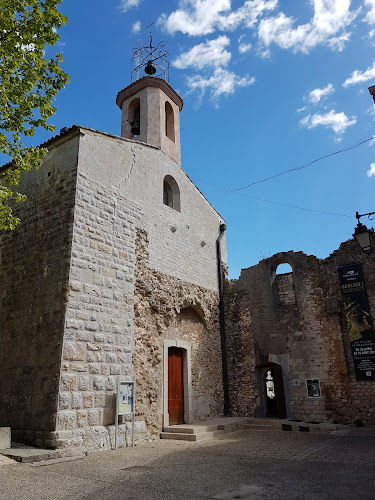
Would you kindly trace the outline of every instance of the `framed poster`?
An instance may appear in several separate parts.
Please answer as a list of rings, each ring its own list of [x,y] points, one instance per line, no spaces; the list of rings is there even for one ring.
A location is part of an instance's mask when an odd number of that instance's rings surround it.
[[[321,396],[321,392],[320,383],[319,379],[306,379],[307,397],[310,398],[320,398]]]
[[[344,316],[346,321],[356,378],[358,380],[375,380],[375,335],[371,313],[362,270],[361,264],[357,263],[344,266],[339,266],[338,270],[344,305]]]

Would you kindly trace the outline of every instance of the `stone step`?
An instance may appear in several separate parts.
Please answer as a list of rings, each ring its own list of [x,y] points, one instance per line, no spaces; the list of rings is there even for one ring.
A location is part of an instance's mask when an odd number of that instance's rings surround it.
[[[82,458],[84,454],[83,450],[61,449],[55,449],[57,450],[39,448],[16,443],[12,443],[12,447],[8,449],[0,449],[0,454],[19,462],[26,464],[29,464],[37,462],[42,462],[64,458]]]
[[[181,433],[173,432],[174,433],[166,432],[161,432],[160,434],[160,438],[162,439],[177,440],[192,441],[196,441],[196,435],[194,434]]]
[[[245,424],[245,429],[260,430],[265,430],[269,429],[270,430],[274,428],[274,425],[271,423],[266,422],[262,422],[256,423],[258,422],[251,422],[253,423],[249,423]]]
[[[215,430],[213,431],[201,431],[194,434],[190,433],[174,432],[160,432],[160,439],[182,440],[187,441],[193,441],[193,442],[206,440],[215,437],[215,436],[224,434],[224,430]]]
[[[164,432],[173,433],[177,433],[192,434],[204,432],[209,432],[213,431],[218,430],[218,425],[198,425],[190,427],[182,425],[175,425],[177,426],[172,426],[164,427]]]

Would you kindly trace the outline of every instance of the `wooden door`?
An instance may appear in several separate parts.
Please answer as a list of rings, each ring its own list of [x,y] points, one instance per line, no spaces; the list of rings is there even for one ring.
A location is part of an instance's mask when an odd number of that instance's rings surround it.
[[[183,349],[173,347],[168,348],[168,401],[169,423],[172,425],[184,423],[184,402],[183,379]]]

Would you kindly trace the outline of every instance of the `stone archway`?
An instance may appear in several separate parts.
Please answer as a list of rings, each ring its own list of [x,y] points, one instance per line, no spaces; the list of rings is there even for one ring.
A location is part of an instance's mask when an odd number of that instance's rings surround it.
[[[260,416],[268,418],[276,418],[283,419],[287,417],[284,389],[282,369],[281,365],[271,362],[257,367],[259,388],[259,402]]]
[[[163,414],[162,412],[163,421],[162,426],[166,427],[170,425],[168,393],[169,385],[169,352],[170,348],[177,348],[182,350],[183,392],[184,423],[193,423],[192,392],[191,359],[191,348],[190,343],[176,339],[172,340],[168,340],[164,340],[163,371]]]

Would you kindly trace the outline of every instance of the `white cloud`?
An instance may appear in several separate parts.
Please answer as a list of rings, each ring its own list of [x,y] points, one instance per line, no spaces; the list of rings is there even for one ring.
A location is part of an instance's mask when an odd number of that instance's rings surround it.
[[[354,125],[357,120],[354,116],[350,119],[346,116],[344,112],[337,113],[333,110],[332,110],[325,114],[320,114],[308,115],[301,120],[300,123],[301,126],[305,126],[310,129],[320,125],[330,128],[337,134],[341,134],[345,132],[348,127]]]
[[[168,16],[164,14],[159,18],[158,23],[162,25],[170,33],[180,32],[194,36],[206,35],[212,33],[217,28],[224,30],[235,30],[242,22],[247,27],[254,27],[258,20],[264,12],[274,10],[278,4],[278,0],[246,0],[242,6],[236,10],[231,11],[231,0],[182,0],[181,8],[173,12]]]
[[[217,22],[221,12],[225,12],[230,10],[230,0],[186,0],[183,4],[184,9],[179,9],[173,12],[167,18],[164,14],[159,20],[165,27],[169,33],[174,33],[178,31],[191,35],[204,35],[214,32],[214,27]]]
[[[265,59],[270,59],[271,57],[271,51],[268,49],[258,49],[257,51],[257,55],[262,58]]]
[[[368,81],[372,79],[375,79],[375,60],[373,64],[373,65],[368,68],[363,72],[356,70],[347,78],[343,84],[344,87],[349,87],[347,86],[352,85]]]
[[[191,67],[201,70],[199,69],[209,66],[219,67],[217,66],[226,66],[231,58],[231,53],[224,49],[229,45],[231,40],[226,36],[221,36],[216,39],[196,45],[187,52],[180,55],[172,64],[179,69],[185,69]]]
[[[187,82],[191,92],[198,90],[201,94],[203,96],[208,89],[211,93],[211,97],[215,99],[224,94],[233,94],[238,87],[244,87],[252,85],[255,81],[256,78],[247,76],[241,78],[233,72],[232,72],[220,67],[215,69],[214,73],[210,78],[205,78],[200,75],[189,77]]]
[[[368,177],[375,177],[375,163],[371,163],[370,165],[370,169],[367,172]]]
[[[139,33],[141,30],[141,24],[139,20],[135,22],[132,26],[132,33]]]
[[[350,34],[345,32],[346,28],[357,15],[359,11],[354,12],[350,11],[350,0],[310,0],[314,8],[314,15],[310,22],[294,27],[295,23],[295,19],[288,17],[281,11],[277,16],[262,20],[259,25],[258,34],[260,39],[267,48],[271,43],[275,43],[280,47],[284,49],[291,49],[295,52],[301,51],[307,53],[313,48],[318,45],[327,45],[332,49],[342,50],[345,42],[349,39]]]
[[[369,37],[370,39],[374,37],[375,33],[375,30],[373,29],[374,30],[370,30],[368,36],[369,34]]]
[[[252,46],[252,44],[240,43],[238,49],[241,54],[245,53],[251,50]]]
[[[327,43],[328,47],[334,50],[341,52],[345,49],[345,43],[350,40],[349,39],[351,35],[351,32],[345,32],[340,36],[329,39]]]
[[[325,87],[320,89],[320,88],[315,89],[311,91],[308,95],[308,99],[311,103],[315,104],[319,103],[321,99],[333,93],[334,92],[334,88],[332,84],[330,83]]]
[[[138,7],[138,6],[141,1],[142,0],[120,0],[120,8],[121,12],[125,13],[128,10],[133,7]]]
[[[364,19],[364,20],[370,24],[375,24],[375,0],[365,0],[364,2],[367,7],[368,5],[369,9]]]
[[[300,113],[306,110],[307,108],[307,106],[303,106],[305,107],[299,108],[296,110],[298,114],[299,113]]]

